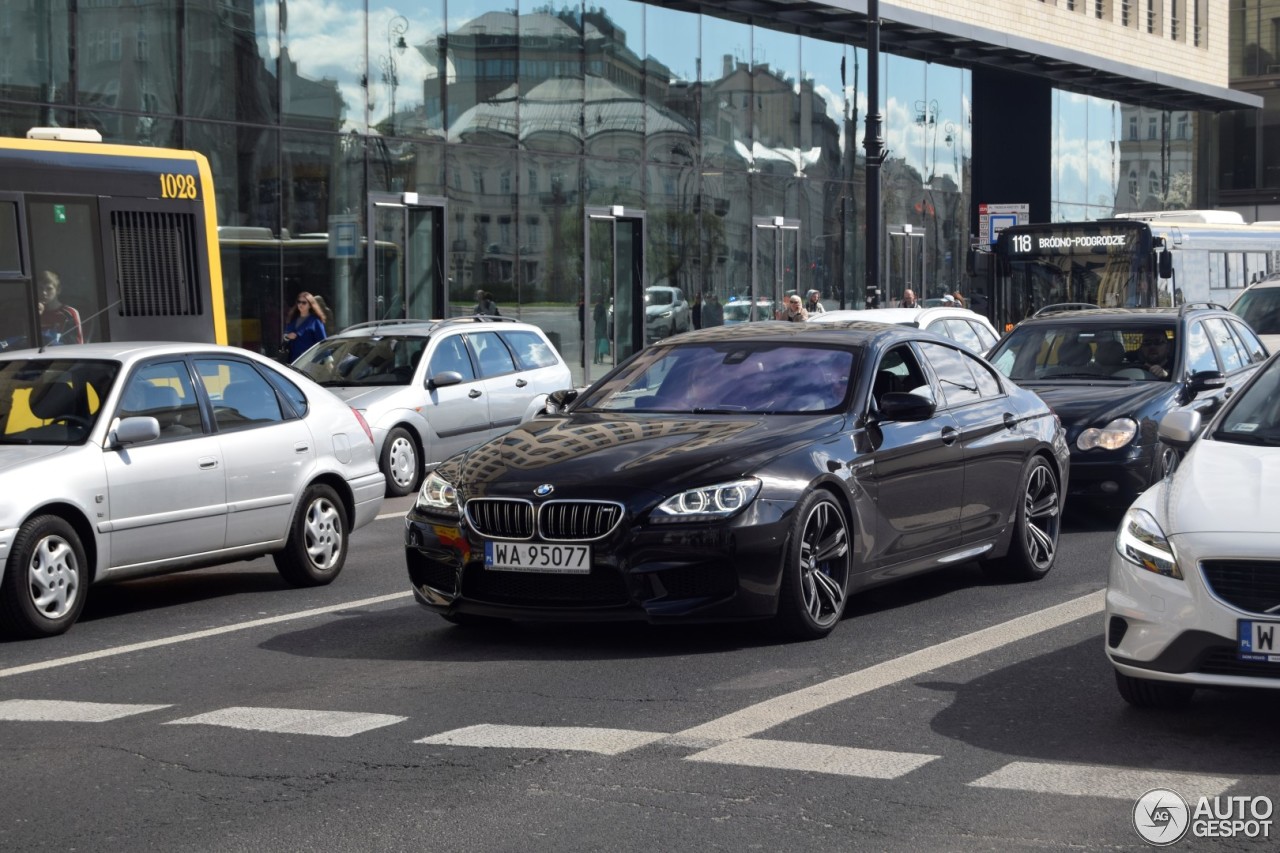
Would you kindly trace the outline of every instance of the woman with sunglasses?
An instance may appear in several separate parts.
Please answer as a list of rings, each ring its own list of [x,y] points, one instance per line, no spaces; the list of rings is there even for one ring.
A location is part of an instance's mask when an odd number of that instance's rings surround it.
[[[327,337],[325,322],[327,318],[316,297],[308,292],[300,292],[287,315],[282,344],[282,355],[287,349],[287,359],[292,362],[313,345]]]

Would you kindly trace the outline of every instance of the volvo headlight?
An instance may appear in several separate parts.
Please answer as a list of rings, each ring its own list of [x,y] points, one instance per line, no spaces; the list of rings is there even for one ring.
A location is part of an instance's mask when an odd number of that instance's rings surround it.
[[[1114,450],[1122,448],[1131,442],[1137,433],[1137,423],[1129,418],[1116,418],[1102,428],[1090,428],[1083,431],[1077,439],[1077,445],[1079,449],[1085,451],[1095,448]]]
[[[1156,520],[1148,511],[1137,508],[1128,510],[1121,522],[1115,544],[1116,550],[1126,560],[1148,571],[1167,577],[1182,580],[1183,576],[1178,566],[1174,549]]]
[[[740,511],[755,498],[761,487],[761,482],[753,477],[741,480],[685,491],[668,499],[655,509],[651,517],[655,523],[689,522],[727,519]]]
[[[456,517],[461,515],[460,508],[457,501],[457,493],[454,486],[438,474],[433,471],[427,477],[419,491],[416,503],[417,508],[430,512],[441,513]]]

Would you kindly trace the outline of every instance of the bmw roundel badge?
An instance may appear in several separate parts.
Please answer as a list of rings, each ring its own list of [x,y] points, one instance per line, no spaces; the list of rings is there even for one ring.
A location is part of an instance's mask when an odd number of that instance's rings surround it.
[[[545,497],[551,494],[554,490],[554,486],[550,484],[542,484],[535,488],[534,491],[535,496],[541,497]]]

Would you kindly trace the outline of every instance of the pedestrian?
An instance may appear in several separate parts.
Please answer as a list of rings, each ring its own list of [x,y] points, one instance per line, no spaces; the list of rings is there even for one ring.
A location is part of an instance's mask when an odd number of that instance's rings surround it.
[[[717,293],[713,291],[709,296],[707,302],[704,306],[702,312],[702,322],[704,327],[709,328],[723,325],[724,321],[724,309]]]
[[[954,301],[957,306],[962,308],[965,307],[965,300],[961,294],[958,290],[951,294]]]
[[[691,309],[692,324],[694,329],[702,329],[702,320],[703,300],[701,292],[695,295],[695,299]]]
[[[816,314],[825,313],[825,309],[820,300],[820,292],[815,289],[808,290],[808,299],[805,308],[810,317]]]
[[[500,312],[498,307],[492,297],[492,294],[482,289],[475,291],[476,303],[473,309],[473,314],[477,315],[500,316]]]
[[[800,298],[797,294],[792,294],[786,298],[784,303],[785,307],[776,313],[776,319],[791,322],[803,322],[808,320],[808,313],[805,309]]]
[[[901,303],[901,307],[906,308],[914,308],[918,307],[918,304],[916,296],[913,290],[908,288],[904,292]]]
[[[603,364],[610,350],[608,311],[603,300],[598,300],[593,309],[593,323],[595,339],[595,351],[593,363]]]
[[[299,293],[287,315],[281,348],[281,354],[287,356],[289,362],[293,362],[312,346],[327,337],[325,324],[327,316],[312,294],[304,291]]]

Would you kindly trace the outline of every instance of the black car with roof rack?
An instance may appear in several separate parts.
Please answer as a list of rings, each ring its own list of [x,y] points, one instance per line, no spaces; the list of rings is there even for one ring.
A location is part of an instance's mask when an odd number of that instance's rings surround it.
[[[1248,324],[1219,304],[1200,302],[1173,307],[1133,309],[1051,305],[1017,325],[987,356],[1002,374],[1039,394],[1063,420],[1072,454],[1071,494],[1108,506],[1123,507],[1177,465],[1178,451],[1159,442],[1157,424],[1166,412],[1187,407],[1207,417],[1252,376],[1269,352]]]

